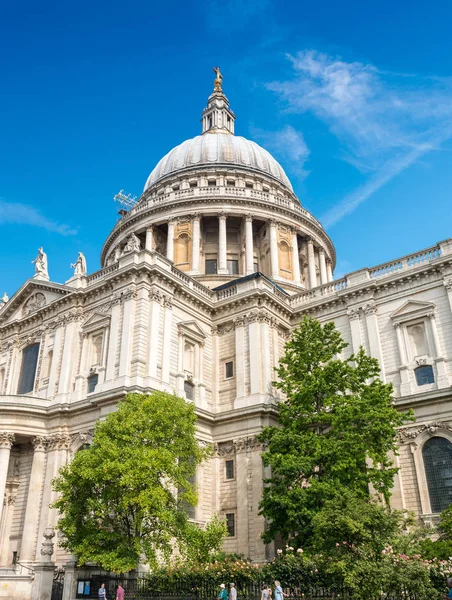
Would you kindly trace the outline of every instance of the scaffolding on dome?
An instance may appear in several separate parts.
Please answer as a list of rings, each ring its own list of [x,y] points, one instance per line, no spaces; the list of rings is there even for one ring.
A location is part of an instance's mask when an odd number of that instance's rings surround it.
[[[128,212],[134,207],[137,202],[137,197],[130,194],[125,195],[124,190],[120,190],[114,197],[115,202],[119,207],[118,213],[123,215]]]

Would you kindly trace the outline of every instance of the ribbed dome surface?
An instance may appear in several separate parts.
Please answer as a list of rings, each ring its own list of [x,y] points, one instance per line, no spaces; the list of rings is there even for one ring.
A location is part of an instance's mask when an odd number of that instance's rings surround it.
[[[283,169],[270,153],[254,142],[241,137],[225,133],[207,133],[184,142],[173,149],[161,159],[148,178],[144,190],[145,191],[162,178],[172,174],[176,174],[181,171],[198,167],[206,167],[215,165],[222,166],[235,166],[242,167],[271,176],[292,191],[292,186]]]

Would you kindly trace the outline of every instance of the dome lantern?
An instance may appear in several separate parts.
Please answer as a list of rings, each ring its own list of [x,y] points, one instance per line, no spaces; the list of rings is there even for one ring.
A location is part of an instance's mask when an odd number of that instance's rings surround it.
[[[220,71],[219,67],[214,67],[213,71],[217,74],[214,83],[214,92],[209,96],[207,106],[203,111],[201,120],[202,126],[202,133],[229,133],[234,134],[234,126],[235,116],[229,107],[229,102],[222,89],[222,84],[223,76]]]

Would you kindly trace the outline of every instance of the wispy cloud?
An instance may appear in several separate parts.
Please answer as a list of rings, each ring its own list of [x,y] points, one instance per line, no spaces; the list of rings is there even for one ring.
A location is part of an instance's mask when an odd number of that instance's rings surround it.
[[[13,224],[28,225],[45,229],[50,232],[54,232],[64,236],[75,235],[77,230],[65,224],[61,224],[47,218],[43,215],[35,208],[25,204],[9,202],[0,199],[0,225],[5,224]]]
[[[297,131],[291,126],[287,126],[278,131],[265,131],[261,129],[252,128],[251,133],[264,147],[274,154],[285,163],[290,165],[292,172],[303,178],[310,173],[303,168],[309,156],[310,151],[305,141],[302,133]]]
[[[331,226],[348,214],[387,183],[427,153],[435,149],[452,136],[452,82],[450,78],[420,77],[416,75],[384,72],[371,65],[358,62],[348,62],[309,49],[287,58],[292,62],[293,72],[290,80],[268,83],[268,88],[276,93],[283,102],[288,112],[303,113],[308,111],[327,124],[330,130],[341,142],[342,158],[367,176],[367,181],[361,187],[345,197],[324,216],[325,226]]]

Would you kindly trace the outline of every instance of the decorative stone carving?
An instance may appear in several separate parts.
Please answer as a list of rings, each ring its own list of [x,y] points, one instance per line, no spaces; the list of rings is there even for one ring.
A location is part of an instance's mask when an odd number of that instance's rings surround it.
[[[354,308],[350,308],[347,310],[347,314],[348,316],[350,321],[354,320],[359,318],[359,313],[360,309],[357,307],[352,307]]]
[[[232,455],[241,452],[249,451],[257,449],[264,450],[265,446],[258,440],[257,436],[251,436],[249,437],[243,437],[228,441],[214,444],[214,453],[218,456],[222,457]]]
[[[431,423],[420,425],[419,426],[405,427],[398,430],[397,435],[399,442],[402,443],[412,440],[416,438],[422,433],[426,431],[432,435],[433,435],[440,429],[448,431],[452,431],[452,426],[447,423],[443,422],[431,422]]]
[[[42,543],[40,552],[44,562],[50,561],[50,557],[53,555],[54,549],[54,544],[52,540],[55,536],[55,531],[51,527],[47,527],[43,534],[44,540],[46,540]]]
[[[373,315],[377,313],[377,308],[375,304],[373,303],[367,303],[363,308],[365,315],[368,316]]]
[[[46,303],[46,298],[44,294],[40,292],[37,292],[30,297],[24,306],[23,311],[24,316],[28,316],[29,314],[38,310],[43,307]]]
[[[0,432],[0,448],[5,449],[10,449],[12,446],[15,440],[15,436],[13,433],[5,432]]]
[[[132,233],[127,240],[126,244],[123,250],[123,255],[132,252],[139,251],[140,249],[140,241],[138,237],[133,233]]]
[[[34,279],[49,280],[48,267],[48,263],[47,256],[42,247],[38,248],[38,254],[36,258],[32,262],[31,260],[32,264],[35,264],[35,272]]]
[[[58,433],[48,437],[48,447],[49,451],[54,450],[69,449],[70,445],[70,439],[69,435],[62,433]]]
[[[235,318],[234,323],[235,327],[244,327],[245,323],[245,318],[243,315]]]
[[[86,276],[87,270],[86,259],[83,253],[79,251],[77,261],[69,266],[74,269],[74,277]]]
[[[452,278],[449,278],[444,280],[444,285],[446,289],[448,292],[452,292]]]
[[[3,296],[0,299],[0,307],[8,302],[9,298],[6,292],[5,292]]]
[[[216,443],[218,444],[214,444],[214,453],[221,457],[227,456],[235,454],[236,450],[236,448],[234,443],[231,439],[231,441]]]
[[[417,358],[415,361],[417,366],[421,366],[426,365],[428,361],[427,358]]]
[[[35,453],[37,451],[46,451],[48,442],[48,438],[45,436],[35,436],[32,442]]]

